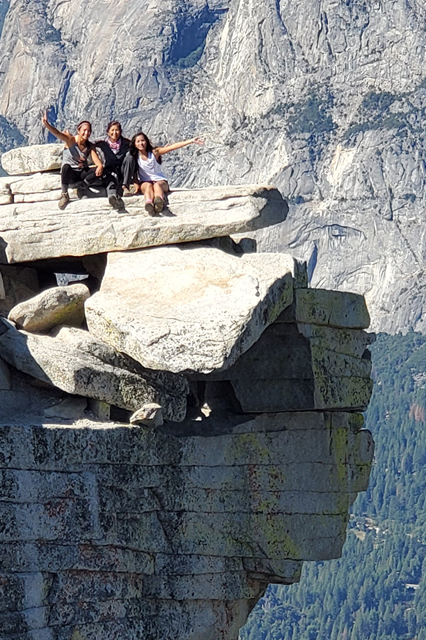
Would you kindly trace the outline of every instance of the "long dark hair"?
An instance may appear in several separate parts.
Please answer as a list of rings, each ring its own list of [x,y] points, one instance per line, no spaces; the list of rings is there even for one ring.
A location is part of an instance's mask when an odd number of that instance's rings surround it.
[[[135,141],[137,137],[141,136],[145,139],[146,145],[146,149],[147,153],[154,151],[154,148],[146,134],[141,131],[133,136],[130,142],[129,149],[130,154],[137,160],[138,154],[138,150],[135,146]],[[160,155],[160,157],[156,159],[158,163],[161,164],[162,160]]]

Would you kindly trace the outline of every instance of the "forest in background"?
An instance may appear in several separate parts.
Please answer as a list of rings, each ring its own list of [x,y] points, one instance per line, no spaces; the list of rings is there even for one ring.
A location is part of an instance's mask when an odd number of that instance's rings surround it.
[[[426,475],[424,471],[426,456],[426,336],[413,332],[403,335],[380,335],[372,348],[374,388],[372,399],[365,416],[366,426],[372,433],[375,441],[375,457],[368,491],[359,495],[352,508],[347,539],[341,559],[327,562],[305,563],[300,583],[290,586],[271,585],[252,613],[240,634],[240,640],[426,640]]]

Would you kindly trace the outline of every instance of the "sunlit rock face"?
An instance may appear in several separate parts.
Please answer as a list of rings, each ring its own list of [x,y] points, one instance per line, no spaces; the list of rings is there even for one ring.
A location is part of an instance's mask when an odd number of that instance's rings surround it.
[[[87,116],[94,122],[96,136],[102,134],[109,119],[119,116],[128,136],[143,127],[158,144],[198,134],[206,138],[205,148],[189,148],[166,159],[165,166],[173,184],[181,186],[267,182],[276,184],[291,203],[291,216],[272,234],[266,231],[263,247],[283,250],[310,261],[312,285],[365,293],[372,315],[373,327],[392,332],[409,327],[424,330],[426,227],[424,223],[425,36],[423,3],[400,0],[385,2],[303,0],[299,3],[246,0],[189,1],[101,0],[97,3],[18,0],[0,3],[3,26],[0,41],[0,128],[1,148],[48,139],[39,119],[45,106],[58,125],[71,127]]]

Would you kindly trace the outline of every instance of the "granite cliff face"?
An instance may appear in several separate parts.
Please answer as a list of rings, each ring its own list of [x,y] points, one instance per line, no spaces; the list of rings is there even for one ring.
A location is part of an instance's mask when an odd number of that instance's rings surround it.
[[[283,253],[261,253],[248,238],[237,245],[227,233],[251,232],[285,221],[289,207],[274,187],[250,185],[174,191],[161,215],[149,216],[140,196],[129,197],[120,212],[112,208],[105,196],[80,201],[73,195],[65,211],[58,209],[59,183],[57,144],[9,151],[2,162],[16,173],[0,180],[0,579],[0,640],[235,640],[250,611],[270,582],[289,584],[298,580],[304,560],[326,560],[341,556],[351,503],[367,486],[375,446],[361,414],[368,404],[372,390],[369,315],[362,295],[308,287],[306,265]],[[82,282],[67,283],[72,274]]]
[[[218,0],[116,1],[13,0],[0,2],[3,27],[0,39],[0,127],[2,148],[45,139],[40,124],[40,111],[47,106],[59,125],[69,126],[86,116],[94,120],[99,135],[110,117],[120,117],[128,134],[142,127],[157,141],[168,141],[197,132],[208,142],[203,150],[188,150],[167,160],[167,170],[177,186],[266,182],[276,184],[290,203],[290,217],[278,229],[264,233],[260,247],[286,251],[309,261],[311,284],[365,293],[376,330],[425,329],[425,175],[425,7],[420,1],[303,0],[296,5],[290,1]]]

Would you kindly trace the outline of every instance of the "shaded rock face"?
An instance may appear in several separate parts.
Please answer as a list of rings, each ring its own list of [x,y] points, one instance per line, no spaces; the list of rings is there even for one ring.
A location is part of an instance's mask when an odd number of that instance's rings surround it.
[[[47,140],[41,129],[40,111],[47,106],[60,127],[69,126],[88,116],[95,124],[95,135],[100,135],[110,117],[121,117],[128,135],[143,127],[158,143],[199,133],[206,136],[206,147],[171,155],[164,164],[173,184],[186,186],[265,181],[275,183],[290,200],[291,215],[275,234],[266,233],[264,247],[283,250],[310,261],[313,286],[356,291],[367,295],[375,328],[392,332],[409,327],[424,330],[425,278],[425,239],[424,107],[426,98],[424,60],[426,40],[424,29],[425,9],[420,1],[393,0],[389,2],[303,0],[296,5],[290,1],[216,0],[206,5],[202,0],[130,3],[101,0],[95,4],[41,0],[36,3],[18,0],[0,5],[7,10],[0,40],[1,67],[0,132],[3,145],[10,145],[11,135],[18,144]]]
[[[299,578],[302,559],[338,558],[344,541],[349,505],[358,491],[366,488],[373,449],[369,432],[360,430],[357,415],[306,412],[255,417],[213,438],[191,435],[191,423],[179,437],[163,431],[110,425],[101,429],[87,422],[82,428],[21,426],[0,427],[2,457],[0,463],[3,492],[2,520],[8,522],[0,537],[2,582],[7,598],[7,613],[0,613],[3,638],[13,638],[25,629],[29,638],[81,638],[85,640],[146,638],[235,640],[251,608],[270,581],[290,584]]]

